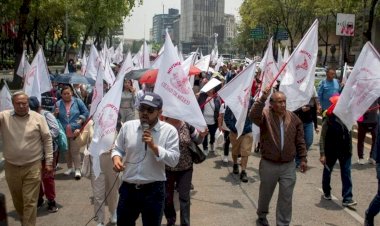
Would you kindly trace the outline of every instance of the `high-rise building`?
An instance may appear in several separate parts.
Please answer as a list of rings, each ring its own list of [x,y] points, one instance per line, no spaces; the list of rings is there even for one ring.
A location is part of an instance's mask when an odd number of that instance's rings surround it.
[[[152,36],[152,41],[159,43],[163,43],[165,39],[165,30],[168,29],[170,36],[173,37],[173,31],[174,27],[173,23],[180,17],[178,9],[169,9],[169,13],[167,14],[158,14],[153,17]]]
[[[197,48],[201,48],[203,52],[209,54],[210,51],[214,42],[214,34],[218,32],[218,42],[222,42],[224,40],[220,38],[224,36],[224,17],[225,0],[181,0],[181,9],[180,32],[180,38],[182,46],[182,52],[187,53],[193,51]]]
[[[234,15],[230,14],[225,14],[225,26],[224,41],[235,38],[236,34],[236,24]]]

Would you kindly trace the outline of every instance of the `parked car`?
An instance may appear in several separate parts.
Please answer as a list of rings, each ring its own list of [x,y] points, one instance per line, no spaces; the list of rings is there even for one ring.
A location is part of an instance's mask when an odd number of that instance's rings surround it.
[[[316,67],[315,72],[315,77],[326,77],[326,69],[322,67]]]

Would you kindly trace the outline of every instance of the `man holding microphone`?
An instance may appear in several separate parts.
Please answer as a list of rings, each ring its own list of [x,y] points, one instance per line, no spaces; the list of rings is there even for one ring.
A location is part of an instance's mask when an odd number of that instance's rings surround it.
[[[166,173],[165,172],[165,165],[173,167],[177,165],[179,158],[179,140],[177,130],[172,125],[158,120],[162,112],[162,100],[160,96],[154,93],[147,92],[141,97],[138,110],[139,112],[139,119],[125,122],[119,133],[112,151],[112,158],[115,171],[119,172],[123,171],[122,178],[123,182],[119,190],[120,196],[117,211],[117,225],[121,225],[125,226],[134,225],[141,212],[143,225],[151,226],[160,225],[162,220],[164,206]],[[124,164],[122,158],[124,158]]]

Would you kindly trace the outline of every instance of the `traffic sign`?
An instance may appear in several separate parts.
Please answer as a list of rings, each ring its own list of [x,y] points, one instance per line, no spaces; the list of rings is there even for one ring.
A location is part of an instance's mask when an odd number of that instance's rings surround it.
[[[289,37],[289,35],[285,28],[278,28],[277,31],[274,32],[274,39],[277,40],[287,40]]]
[[[257,27],[252,29],[251,28],[251,32],[250,34],[251,38],[258,40],[261,39],[266,39],[267,37],[266,38],[264,27]]]

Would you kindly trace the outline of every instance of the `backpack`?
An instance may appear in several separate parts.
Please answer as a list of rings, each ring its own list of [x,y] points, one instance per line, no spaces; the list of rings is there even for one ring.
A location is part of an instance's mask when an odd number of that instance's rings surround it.
[[[352,140],[351,133],[338,117],[333,114],[329,116],[328,116],[326,120],[327,120],[327,129],[325,139],[325,150],[328,151],[332,151],[344,154],[348,154],[351,153],[352,149]]]
[[[55,138],[54,139],[57,145],[59,150],[64,152],[68,150],[68,142],[67,137],[62,125],[58,119],[57,121],[59,128],[59,135]]]
[[[64,129],[62,125],[59,120],[56,119],[56,121],[58,125],[59,129],[59,133],[57,137],[55,138],[53,138],[53,142],[57,145],[59,150],[64,152],[68,150],[68,143],[66,134]],[[47,110],[44,114],[45,119],[46,117],[47,112],[48,114]],[[50,126],[48,122],[48,124],[50,130]]]

